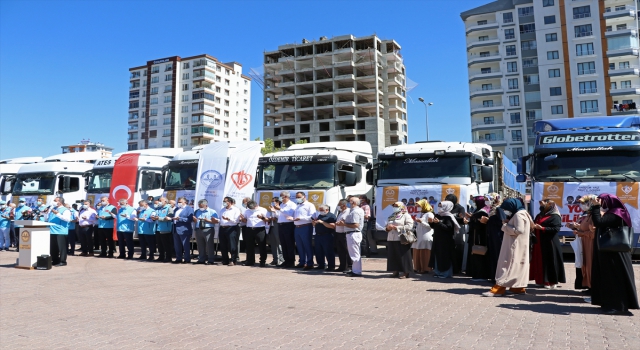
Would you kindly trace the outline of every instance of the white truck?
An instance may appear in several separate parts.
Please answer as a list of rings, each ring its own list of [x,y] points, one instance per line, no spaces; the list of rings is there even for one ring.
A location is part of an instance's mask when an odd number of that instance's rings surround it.
[[[197,181],[199,159],[201,150],[204,146],[197,146],[191,150],[180,153],[174,156],[163,169],[164,188],[163,196],[174,200],[181,197],[185,197],[189,203],[195,200],[195,192]]]
[[[0,200],[11,202],[12,195],[11,194],[15,180],[15,176],[23,164],[30,164],[42,161],[43,157],[19,157],[21,158],[16,158],[0,160]]]
[[[316,206],[327,203],[334,212],[339,200],[345,198],[349,195],[367,195],[371,198],[372,186],[366,182],[366,170],[370,169],[372,160],[372,149],[370,143],[362,141],[352,141],[350,142],[330,142],[295,144],[283,151],[264,155],[259,161],[256,188],[257,198],[261,207],[269,207],[272,198],[279,196],[282,190],[287,190],[291,192],[292,197],[299,191],[304,192],[308,200]]]

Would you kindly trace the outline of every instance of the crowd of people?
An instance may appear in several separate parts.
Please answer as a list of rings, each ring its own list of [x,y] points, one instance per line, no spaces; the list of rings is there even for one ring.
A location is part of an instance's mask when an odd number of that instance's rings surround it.
[[[362,277],[362,256],[377,254],[377,246],[373,237],[375,222],[366,196],[351,196],[338,202],[335,215],[329,205],[316,206],[307,200],[305,193],[283,191],[266,207],[260,207],[252,198],[244,198],[240,207],[232,197],[225,197],[219,214],[203,199],[197,201],[197,208],[192,208],[186,198],[178,198],[177,202],[164,197],[140,201],[135,208],[122,198],[115,207],[105,196],[94,207],[88,199],[79,207],[65,203],[63,197],[55,198],[53,205],[45,206],[40,199],[35,208],[26,207],[24,198],[20,198],[17,205],[0,202],[0,248],[7,251],[19,228],[12,232],[13,221],[32,217],[51,223],[51,254],[55,266],[66,266],[68,254],[75,255],[76,239],[80,242],[80,256],[92,256],[99,247],[99,257],[125,259],[134,259],[134,231],[139,235],[140,255],[135,259],[179,264],[191,263],[191,238],[195,237],[198,254],[193,264],[213,265],[219,249],[223,266],[239,265],[239,238],[241,233],[246,247],[244,266],[254,266],[257,245],[260,267],[266,266],[268,244],[273,258],[270,264],[278,267],[324,270],[342,272],[351,277]],[[414,219],[409,213],[405,202],[399,201],[393,204],[393,213],[386,219],[387,245],[387,269],[393,278],[406,279],[411,273],[432,274],[436,278],[451,278],[456,270],[456,236],[467,232],[462,269],[473,282],[490,281],[495,285],[482,296],[497,297],[508,293],[525,294],[531,280],[540,288],[554,289],[566,281],[561,242],[558,234],[562,225],[562,219],[554,200],[544,199],[539,202],[539,214],[533,219],[520,198],[502,199],[497,193],[471,197],[466,210],[454,195],[448,195],[438,204],[425,198],[412,203],[419,209]],[[578,199],[583,215],[575,222],[565,223],[578,240],[575,287],[590,295],[585,301],[600,306],[608,314],[628,314],[628,310],[639,308],[630,253],[599,250],[598,238],[612,228],[631,227],[631,219],[625,205],[614,195],[583,195]],[[415,241],[409,244],[400,238],[415,234]],[[215,244],[215,226],[218,225],[218,245]],[[339,264],[336,268],[336,250]]]

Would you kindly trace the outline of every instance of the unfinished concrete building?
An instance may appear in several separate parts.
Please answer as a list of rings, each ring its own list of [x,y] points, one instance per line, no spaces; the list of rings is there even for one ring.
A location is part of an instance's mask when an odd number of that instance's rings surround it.
[[[303,40],[303,44],[290,44],[279,46],[277,50],[264,53],[264,137],[273,139],[276,147],[286,146],[299,140],[310,142],[351,141],[369,141],[375,153],[387,146],[407,143],[406,85],[405,70],[399,44],[392,40],[382,40],[375,35],[357,38],[351,35],[330,38],[322,37],[317,41]]]

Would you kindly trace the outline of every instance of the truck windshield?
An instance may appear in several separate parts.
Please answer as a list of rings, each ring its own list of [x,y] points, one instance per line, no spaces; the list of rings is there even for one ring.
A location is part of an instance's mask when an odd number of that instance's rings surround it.
[[[533,168],[533,176],[540,181],[551,180],[562,181],[565,177],[569,179],[584,179],[611,180],[615,179],[640,181],[640,151],[618,151],[614,152],[606,151],[579,152],[570,152],[543,154],[536,155]]]
[[[93,170],[90,175],[89,180],[87,192],[90,193],[102,193],[109,192],[110,190],[113,168],[109,168],[107,169],[103,169]]]
[[[198,164],[196,162],[195,164],[183,165],[170,166],[167,175],[165,190],[184,190],[195,189],[197,181]]]
[[[458,177],[471,178],[471,172],[470,157],[466,156],[452,157],[433,156],[431,157],[417,157],[413,156],[405,157],[384,158],[379,161],[378,166],[378,179],[383,180],[417,178],[429,178]]]
[[[18,174],[15,182],[13,194],[17,195],[26,194],[54,194],[55,184],[56,177],[54,173],[33,173],[29,174]]]
[[[259,165],[258,182],[257,187],[262,189],[273,188],[298,188],[302,187],[313,188],[329,188],[334,186],[335,182],[335,163],[330,163],[324,162],[322,163],[296,163]]]

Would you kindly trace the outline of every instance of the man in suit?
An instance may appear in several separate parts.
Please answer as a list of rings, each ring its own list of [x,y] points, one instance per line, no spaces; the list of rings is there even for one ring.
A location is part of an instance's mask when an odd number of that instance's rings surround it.
[[[177,207],[175,211],[173,219],[175,224],[174,243],[176,259],[173,263],[177,264],[180,263],[190,263],[190,240],[193,233],[192,222],[193,224],[194,211],[192,207],[188,205],[187,199],[181,196],[178,200]]]

